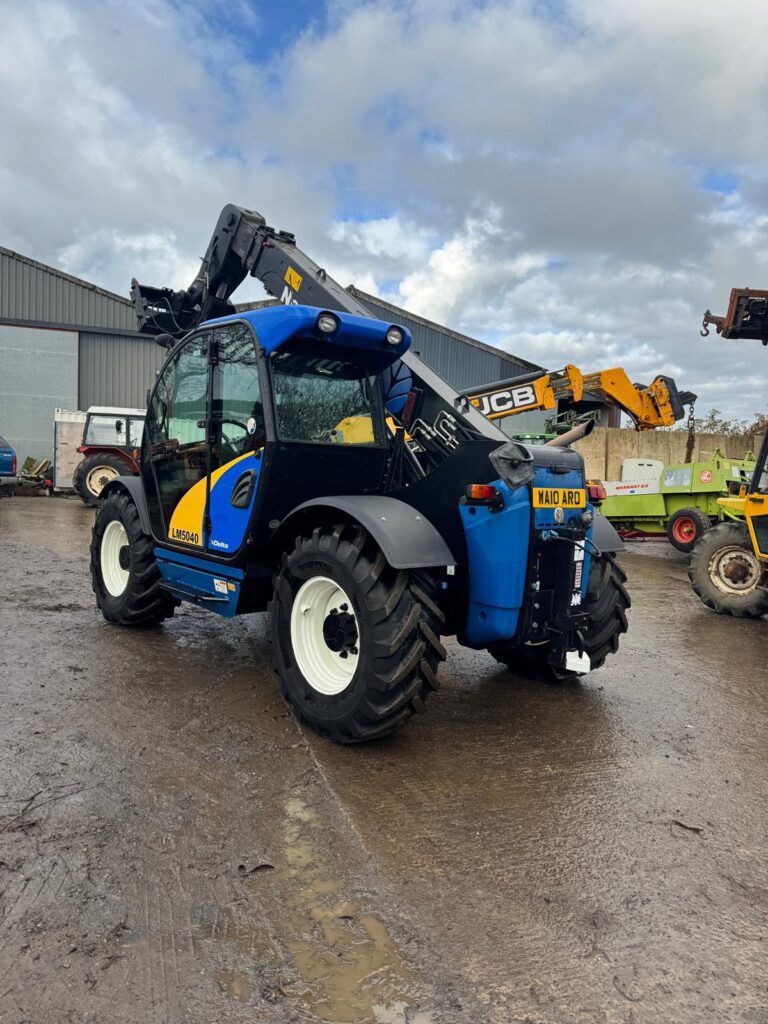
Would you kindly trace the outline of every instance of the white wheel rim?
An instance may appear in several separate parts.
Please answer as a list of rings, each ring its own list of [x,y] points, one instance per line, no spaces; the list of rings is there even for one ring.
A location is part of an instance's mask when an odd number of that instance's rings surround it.
[[[108,482],[118,477],[118,471],[113,467],[102,465],[96,467],[89,472],[86,477],[86,486],[90,493],[95,495],[99,495]]]
[[[708,564],[708,572],[713,583],[722,593],[729,594],[749,595],[758,586],[762,573],[762,567],[752,552],[738,544],[715,551]]]
[[[359,627],[351,599],[336,582],[326,577],[316,576],[306,581],[296,594],[291,613],[290,629],[293,652],[300,671],[309,685],[324,697],[338,695],[350,685],[359,662]],[[347,640],[342,650],[333,650],[326,639],[324,628],[330,616],[329,628],[333,629],[343,621]]]
[[[122,568],[120,562],[120,551],[129,544],[127,533],[121,521],[113,519],[107,526],[102,537],[100,555],[102,579],[107,590],[113,597],[120,597],[127,587],[129,577],[129,570]]]

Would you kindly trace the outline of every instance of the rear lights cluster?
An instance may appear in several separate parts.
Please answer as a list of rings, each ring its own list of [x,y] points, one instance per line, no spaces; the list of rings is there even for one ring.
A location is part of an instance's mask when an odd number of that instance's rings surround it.
[[[486,484],[471,484],[466,487],[465,492],[464,503],[474,505],[484,505],[493,509],[497,509],[503,507],[503,497],[501,493],[494,485]]]
[[[607,492],[601,481],[590,481],[587,485],[587,493],[590,503],[594,505],[600,505],[607,497]]]

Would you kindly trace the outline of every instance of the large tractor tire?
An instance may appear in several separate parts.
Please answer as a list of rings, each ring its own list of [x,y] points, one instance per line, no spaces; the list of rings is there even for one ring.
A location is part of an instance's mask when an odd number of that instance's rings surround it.
[[[679,551],[690,554],[696,544],[710,528],[711,524],[709,518],[697,508],[692,507],[678,510],[671,515],[667,523],[666,532],[670,544]]]
[[[627,610],[632,603],[625,587],[626,575],[616,562],[613,554],[606,553],[601,556],[592,556],[586,594],[581,609],[589,614],[589,623],[584,635],[585,652],[589,657],[592,670],[601,667],[609,654],[617,653],[620,635],[627,631]],[[550,647],[549,642],[532,646],[522,646],[490,650],[491,654],[514,674],[550,682],[561,682],[584,674],[579,672],[551,666],[548,661]]]
[[[99,504],[101,491],[112,480],[120,476],[126,476],[133,475],[130,466],[118,456],[110,454],[95,454],[86,457],[76,466],[72,479],[73,487],[86,505],[95,506]]]
[[[161,587],[161,578],[153,552],[153,542],[142,530],[138,511],[135,504],[127,493],[113,490],[102,503],[96,515],[91,542],[91,578],[97,604],[106,620],[116,625],[140,627],[154,626],[171,616],[179,602]]]
[[[311,536],[299,537],[292,552],[283,556],[282,567],[275,580],[274,597],[270,607],[274,664],[284,698],[292,705],[298,718],[321,735],[341,743],[354,743],[386,736],[415,712],[423,710],[426,699],[437,686],[437,671],[446,654],[439,637],[445,619],[435,601],[436,587],[428,572],[393,570],[369,534],[360,527],[344,524],[314,530]]]
[[[693,588],[705,605],[720,614],[742,617],[756,618],[768,613],[768,573],[755,554],[746,523],[726,522],[711,528],[694,549],[688,571]]]

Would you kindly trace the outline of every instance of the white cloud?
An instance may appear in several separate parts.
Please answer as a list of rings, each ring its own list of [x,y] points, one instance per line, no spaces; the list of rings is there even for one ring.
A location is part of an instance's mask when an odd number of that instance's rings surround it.
[[[252,4],[215,22],[206,3],[136,0],[129,12],[114,0],[29,0],[23,5],[0,0],[3,30],[0,36],[0,242],[124,293],[132,276],[153,284],[187,285],[222,205],[231,201],[259,209],[273,225],[296,232],[300,244],[334,275],[551,367],[577,360],[586,370],[622,364],[636,380],[668,372],[727,414],[748,416],[765,404],[767,354],[760,345],[699,338],[703,308],[724,312],[731,285],[768,286],[768,66],[764,54],[768,7],[763,0],[703,4],[696,0],[569,0],[556,18],[531,0],[378,0],[333,2],[327,30],[298,27],[294,44],[270,55]],[[738,185],[727,196],[701,187],[708,175],[729,173]],[[238,295],[245,300],[261,293],[252,281]]]

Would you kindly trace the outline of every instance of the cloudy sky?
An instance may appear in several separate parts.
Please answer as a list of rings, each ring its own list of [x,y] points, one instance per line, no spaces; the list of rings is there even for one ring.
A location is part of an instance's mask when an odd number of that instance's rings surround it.
[[[389,0],[282,0],[188,0],[0,0],[0,243],[124,294],[133,275],[150,284],[184,287],[191,281],[222,204],[232,202],[259,210],[272,225],[296,232],[300,245],[344,283],[355,283],[409,309],[554,369],[571,360],[587,370],[623,364],[637,381],[664,371],[700,395],[699,412],[715,406],[728,415],[746,417],[767,407],[768,352],[756,343],[699,338],[702,310],[725,312],[730,286],[768,287],[768,4],[763,0]],[[260,285],[250,281],[237,298],[261,297]]]

